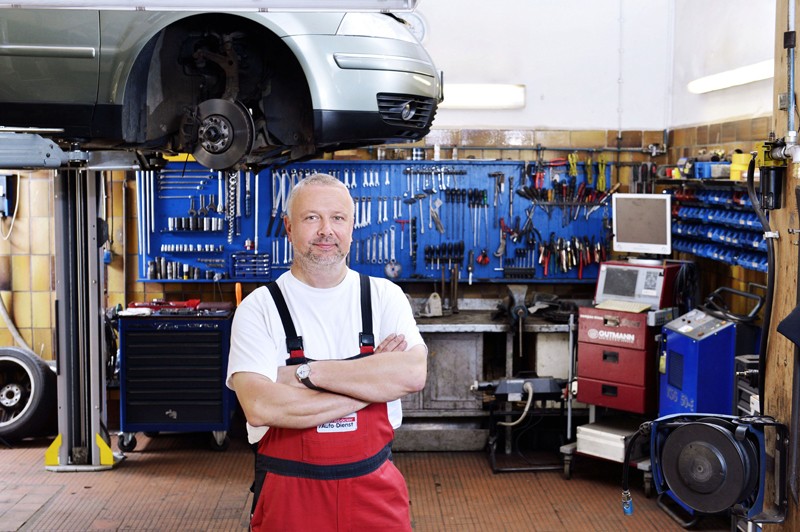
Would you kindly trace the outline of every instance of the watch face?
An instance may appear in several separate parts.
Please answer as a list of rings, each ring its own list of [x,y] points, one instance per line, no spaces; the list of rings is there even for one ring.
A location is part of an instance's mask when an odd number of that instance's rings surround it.
[[[296,371],[296,375],[298,379],[304,379],[308,377],[310,373],[310,366],[307,364],[303,364],[298,367]]]

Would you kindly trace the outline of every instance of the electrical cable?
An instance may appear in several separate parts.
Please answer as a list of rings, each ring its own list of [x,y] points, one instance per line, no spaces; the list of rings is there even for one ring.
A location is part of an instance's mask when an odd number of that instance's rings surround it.
[[[757,319],[757,315],[744,315],[731,312],[726,306],[720,306],[720,304],[713,293],[708,296],[703,304],[698,305],[699,309],[715,317],[737,323],[751,323]],[[724,305],[724,300],[721,304]]]
[[[646,436],[650,434],[652,422],[646,422],[641,424],[639,428],[629,439],[625,447],[623,466],[622,485],[622,507],[625,515],[632,515],[633,511],[633,503],[629,488],[629,466],[635,443],[640,436]]]
[[[768,219],[761,208],[754,187],[754,178],[756,155],[755,153],[748,164],[747,185],[748,196],[761,223],[764,233],[767,249],[768,268],[767,273],[767,286],[764,305],[764,314],[762,322],[762,332],[760,340],[758,363],[759,371],[759,402],[761,413],[765,414],[765,404],[764,400],[766,369],[766,356],[772,309],[775,278],[775,256],[774,241]]]
[[[679,308],[681,315],[690,310],[695,308],[695,302],[698,298],[699,286],[699,278],[696,265],[693,261],[668,261],[671,262],[677,262],[681,264],[676,275],[675,283],[673,291],[673,301]]]
[[[507,427],[511,427],[515,426],[519,424],[524,420],[528,413],[533,400],[534,393],[533,392],[533,388],[530,382],[526,381],[523,385],[523,389],[527,392],[528,396],[526,404],[522,413],[518,419],[512,422],[508,422],[498,421],[496,425]]]
[[[17,176],[17,187],[15,202],[14,212],[12,216],[11,223],[7,234],[3,234],[0,228],[0,236],[2,236],[3,240],[6,241],[9,239],[13,231],[14,224],[18,213],[19,201],[20,194],[19,191],[19,176]]]

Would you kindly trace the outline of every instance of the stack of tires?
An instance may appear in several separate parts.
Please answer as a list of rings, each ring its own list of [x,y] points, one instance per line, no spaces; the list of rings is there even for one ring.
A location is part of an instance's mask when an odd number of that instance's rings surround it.
[[[45,361],[30,351],[16,347],[0,347],[0,437],[7,442],[17,441],[29,437],[53,434],[57,431],[57,389],[56,374]]]

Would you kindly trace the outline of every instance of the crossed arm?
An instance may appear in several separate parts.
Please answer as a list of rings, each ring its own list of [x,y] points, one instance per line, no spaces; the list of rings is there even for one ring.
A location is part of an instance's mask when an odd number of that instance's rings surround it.
[[[376,349],[373,355],[353,360],[311,362],[310,378],[315,385],[328,391],[321,392],[308,389],[296,379],[294,366],[278,368],[278,377],[276,383],[263,375],[247,372],[237,372],[232,377],[232,384],[248,421],[253,426],[269,426],[289,428],[308,428],[341,417],[365,407],[370,403],[391,401],[422,389],[426,379],[426,348],[421,344],[406,351],[407,345],[403,335],[389,335]]]

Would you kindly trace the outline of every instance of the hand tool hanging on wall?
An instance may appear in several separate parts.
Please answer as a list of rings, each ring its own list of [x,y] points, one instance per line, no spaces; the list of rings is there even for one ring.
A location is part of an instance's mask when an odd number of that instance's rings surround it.
[[[280,200],[280,175],[278,171],[273,170],[271,176],[271,192],[272,206],[270,220],[266,232],[266,236],[271,236],[272,234],[273,228],[277,215],[279,205],[278,204]]]
[[[219,171],[217,176],[218,182],[218,202],[216,207],[216,211],[224,215],[226,214],[224,198],[223,191],[224,181],[223,176],[223,172]]]
[[[229,171],[228,173],[227,186],[227,207],[226,207],[228,226],[228,244],[232,244],[236,230],[236,222],[237,204],[236,200],[237,196],[238,180],[239,179],[237,171]]]
[[[258,172],[255,176],[255,195],[254,199],[255,203],[254,216],[254,250],[257,255],[259,251],[259,187],[259,176]]]
[[[494,180],[494,189],[493,206],[496,213],[501,196],[504,191],[505,178],[505,174],[499,171],[495,171],[488,174],[488,176]],[[497,228],[497,221],[495,218],[493,226]]]
[[[245,216],[250,218],[251,212],[251,172],[247,170],[245,177]]]
[[[598,174],[597,178],[596,189],[602,192],[607,189],[606,176],[606,158],[601,154],[598,158]]]

